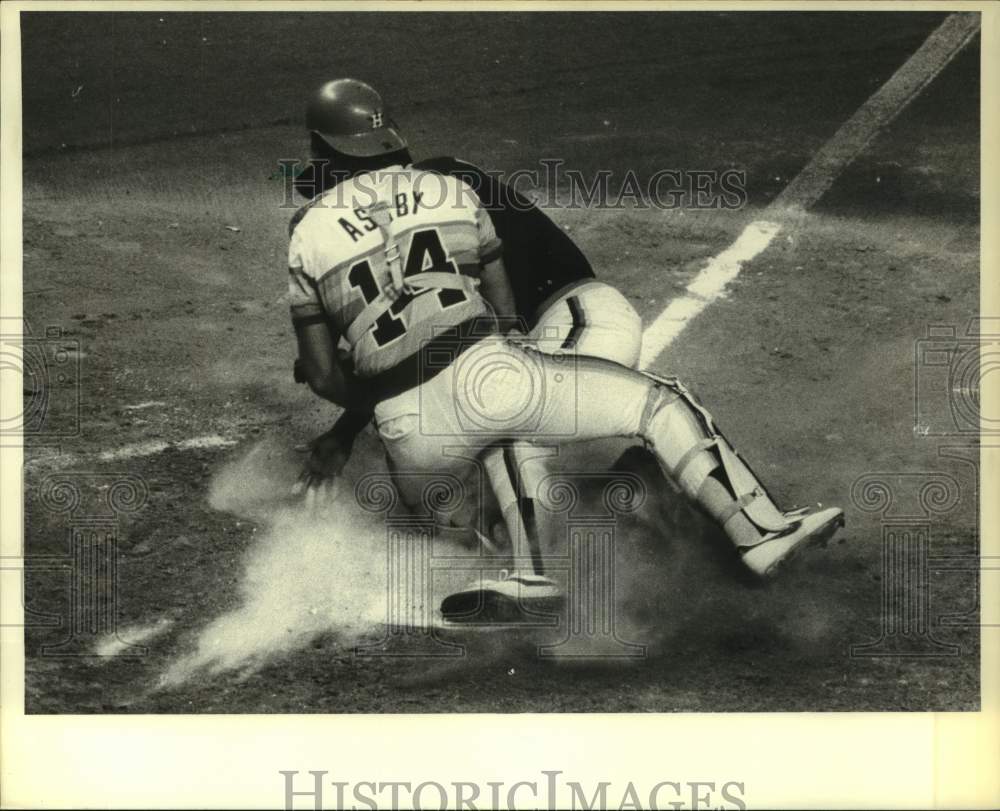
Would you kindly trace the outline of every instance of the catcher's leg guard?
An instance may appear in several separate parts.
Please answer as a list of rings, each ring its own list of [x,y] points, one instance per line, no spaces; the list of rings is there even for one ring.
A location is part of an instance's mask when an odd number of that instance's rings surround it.
[[[752,570],[766,575],[806,540],[824,540],[844,522],[842,512],[836,508],[812,512],[804,510],[784,512],[778,508],[757,477],[715,425],[711,416],[676,379],[659,377],[645,373],[655,384],[650,391],[638,433],[652,449],[667,473],[689,497],[695,500],[719,523]]]

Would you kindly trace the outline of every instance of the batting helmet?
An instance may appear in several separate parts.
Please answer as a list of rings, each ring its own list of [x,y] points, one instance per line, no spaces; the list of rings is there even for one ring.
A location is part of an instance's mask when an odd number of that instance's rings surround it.
[[[406,148],[407,144],[386,112],[381,96],[370,85],[355,79],[345,78],[327,82],[319,88],[307,104],[306,125],[309,130],[338,152],[353,157],[373,157]]]

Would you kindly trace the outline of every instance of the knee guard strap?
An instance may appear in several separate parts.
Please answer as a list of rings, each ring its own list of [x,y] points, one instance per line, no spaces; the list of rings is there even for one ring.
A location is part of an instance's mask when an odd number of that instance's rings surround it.
[[[692,498],[705,505],[716,520],[724,527],[738,513],[743,513],[749,521],[763,533],[787,530],[793,523],[775,504],[757,477],[715,425],[712,416],[679,381],[673,378],[664,378],[647,374],[654,384],[648,398],[640,433],[647,445],[651,447],[668,475]],[[732,496],[732,501],[724,507],[708,504],[703,492],[706,480],[713,475],[720,480]],[[742,546],[760,539],[748,539],[736,541]]]

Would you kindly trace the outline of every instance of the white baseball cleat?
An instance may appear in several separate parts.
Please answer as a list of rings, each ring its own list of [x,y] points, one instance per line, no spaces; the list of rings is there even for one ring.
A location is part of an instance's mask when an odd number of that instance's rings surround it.
[[[762,541],[742,552],[742,559],[745,565],[758,575],[766,577],[774,574],[781,564],[787,561],[804,548],[815,545],[824,545],[845,522],[843,511],[839,508],[826,508],[810,512],[803,510],[786,514],[795,522],[791,528],[781,533],[771,533]]]
[[[506,577],[502,572],[501,579],[476,581],[466,588],[445,598],[442,602],[440,610],[444,619],[453,622],[513,622],[537,619],[559,609],[563,602],[563,593],[557,584],[549,578],[541,575],[516,573]]]

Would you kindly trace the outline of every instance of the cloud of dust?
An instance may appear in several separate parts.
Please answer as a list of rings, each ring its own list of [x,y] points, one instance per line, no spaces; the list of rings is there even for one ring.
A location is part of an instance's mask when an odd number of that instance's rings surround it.
[[[351,645],[362,636],[378,630],[386,614],[386,581],[385,530],[375,517],[363,512],[356,504],[350,481],[338,481],[324,509],[308,509],[303,500],[289,495],[301,467],[301,457],[282,449],[275,440],[265,440],[240,458],[224,467],[214,478],[209,499],[213,508],[252,518],[265,524],[246,562],[241,585],[241,606],[216,619],[200,632],[194,650],[172,664],[161,681],[163,687],[175,686],[202,672],[215,673],[230,670],[253,670],[277,655],[304,647],[321,634],[332,634],[345,645]]]
[[[678,651],[781,650],[805,654],[826,654],[841,647],[844,628],[849,626],[850,605],[846,605],[838,583],[825,581],[821,572],[828,553],[824,550],[811,550],[773,581],[760,581],[743,568],[724,534],[686,498],[673,490],[664,480],[654,460],[645,451],[631,450],[622,455],[612,468],[638,476],[645,485],[646,497],[640,511],[620,516],[615,526],[614,613],[615,639],[597,632],[590,641],[596,662],[621,652],[620,641],[646,646],[647,657],[675,656]],[[599,492],[585,493],[586,500],[599,504]]]
[[[386,619],[387,583],[385,528],[379,516],[366,513],[357,505],[349,479],[339,481],[327,509],[317,512],[289,494],[301,468],[301,457],[274,440],[265,440],[219,471],[212,482],[210,501],[213,508],[258,520],[264,527],[244,564],[240,607],[212,621],[198,636],[193,650],[171,664],[159,686],[173,687],[199,675],[231,671],[250,672],[277,657],[308,646],[316,638],[327,634],[347,649],[381,632]],[[672,656],[681,648],[737,652],[778,648],[813,652],[825,650],[837,637],[836,595],[813,579],[798,578],[779,587],[748,584],[728,546],[688,502],[667,488],[657,469],[640,461],[630,468],[646,481],[649,497],[641,512],[618,523],[615,544],[614,621],[616,639],[647,646],[647,657]],[[618,641],[596,633],[591,641],[594,662],[620,665]],[[553,633],[526,634],[524,638],[550,644],[566,633],[564,625]],[[517,639],[504,634],[493,656],[505,655]]]

